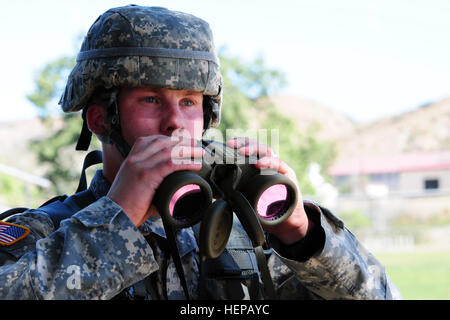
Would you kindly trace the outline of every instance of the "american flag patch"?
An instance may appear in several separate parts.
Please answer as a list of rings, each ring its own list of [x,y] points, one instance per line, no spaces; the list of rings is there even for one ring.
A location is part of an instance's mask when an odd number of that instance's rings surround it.
[[[11,245],[26,237],[29,234],[30,230],[26,227],[2,221],[0,221],[0,245],[4,245],[6,246]]]

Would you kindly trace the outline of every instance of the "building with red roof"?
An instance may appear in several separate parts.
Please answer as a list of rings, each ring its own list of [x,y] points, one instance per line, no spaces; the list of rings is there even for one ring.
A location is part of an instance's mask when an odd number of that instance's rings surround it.
[[[419,152],[390,155],[366,156],[357,157],[349,159],[341,159],[335,162],[328,170],[329,175],[333,177],[341,192],[357,194],[364,193],[370,193],[371,191],[390,194],[394,193],[423,195],[431,192],[436,193],[450,193],[450,150],[445,151]]]

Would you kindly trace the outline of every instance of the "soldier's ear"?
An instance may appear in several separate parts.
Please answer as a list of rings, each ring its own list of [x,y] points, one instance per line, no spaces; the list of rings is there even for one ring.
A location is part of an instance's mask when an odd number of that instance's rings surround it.
[[[101,135],[105,134],[108,130],[107,126],[105,125],[104,121],[106,117],[107,113],[104,107],[99,104],[92,103],[89,107],[87,111],[86,118],[88,126],[91,132],[95,133],[93,134]]]

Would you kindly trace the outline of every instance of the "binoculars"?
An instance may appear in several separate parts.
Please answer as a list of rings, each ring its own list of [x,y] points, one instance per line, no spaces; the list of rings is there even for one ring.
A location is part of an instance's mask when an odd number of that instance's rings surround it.
[[[226,246],[233,224],[233,212],[235,213],[255,247],[264,245],[265,239],[262,226],[273,226],[281,223],[288,218],[296,206],[297,202],[297,188],[293,181],[272,169],[257,169],[253,164],[257,161],[257,156],[245,156],[239,153],[237,149],[231,148],[220,142],[204,140],[201,143],[205,151],[201,171],[181,171],[175,172],[166,177],[156,191],[153,201],[164,223],[175,229],[190,227],[200,222],[200,236],[199,247],[201,256],[208,258],[215,258],[219,256]]]

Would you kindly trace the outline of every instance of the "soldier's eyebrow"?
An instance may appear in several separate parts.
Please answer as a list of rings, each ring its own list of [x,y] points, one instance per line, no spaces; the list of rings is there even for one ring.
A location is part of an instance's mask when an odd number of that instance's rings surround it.
[[[141,90],[144,91],[155,91],[160,89],[162,88],[154,87],[138,87],[140,88],[136,88]]]
[[[180,91],[184,93],[186,95],[196,95],[202,92],[193,90],[180,89],[182,90],[172,89],[175,90]],[[161,88],[144,87],[143,90],[143,92],[152,92],[157,93]]]
[[[187,95],[195,95],[202,92],[199,91],[189,90],[188,90],[184,90]]]

